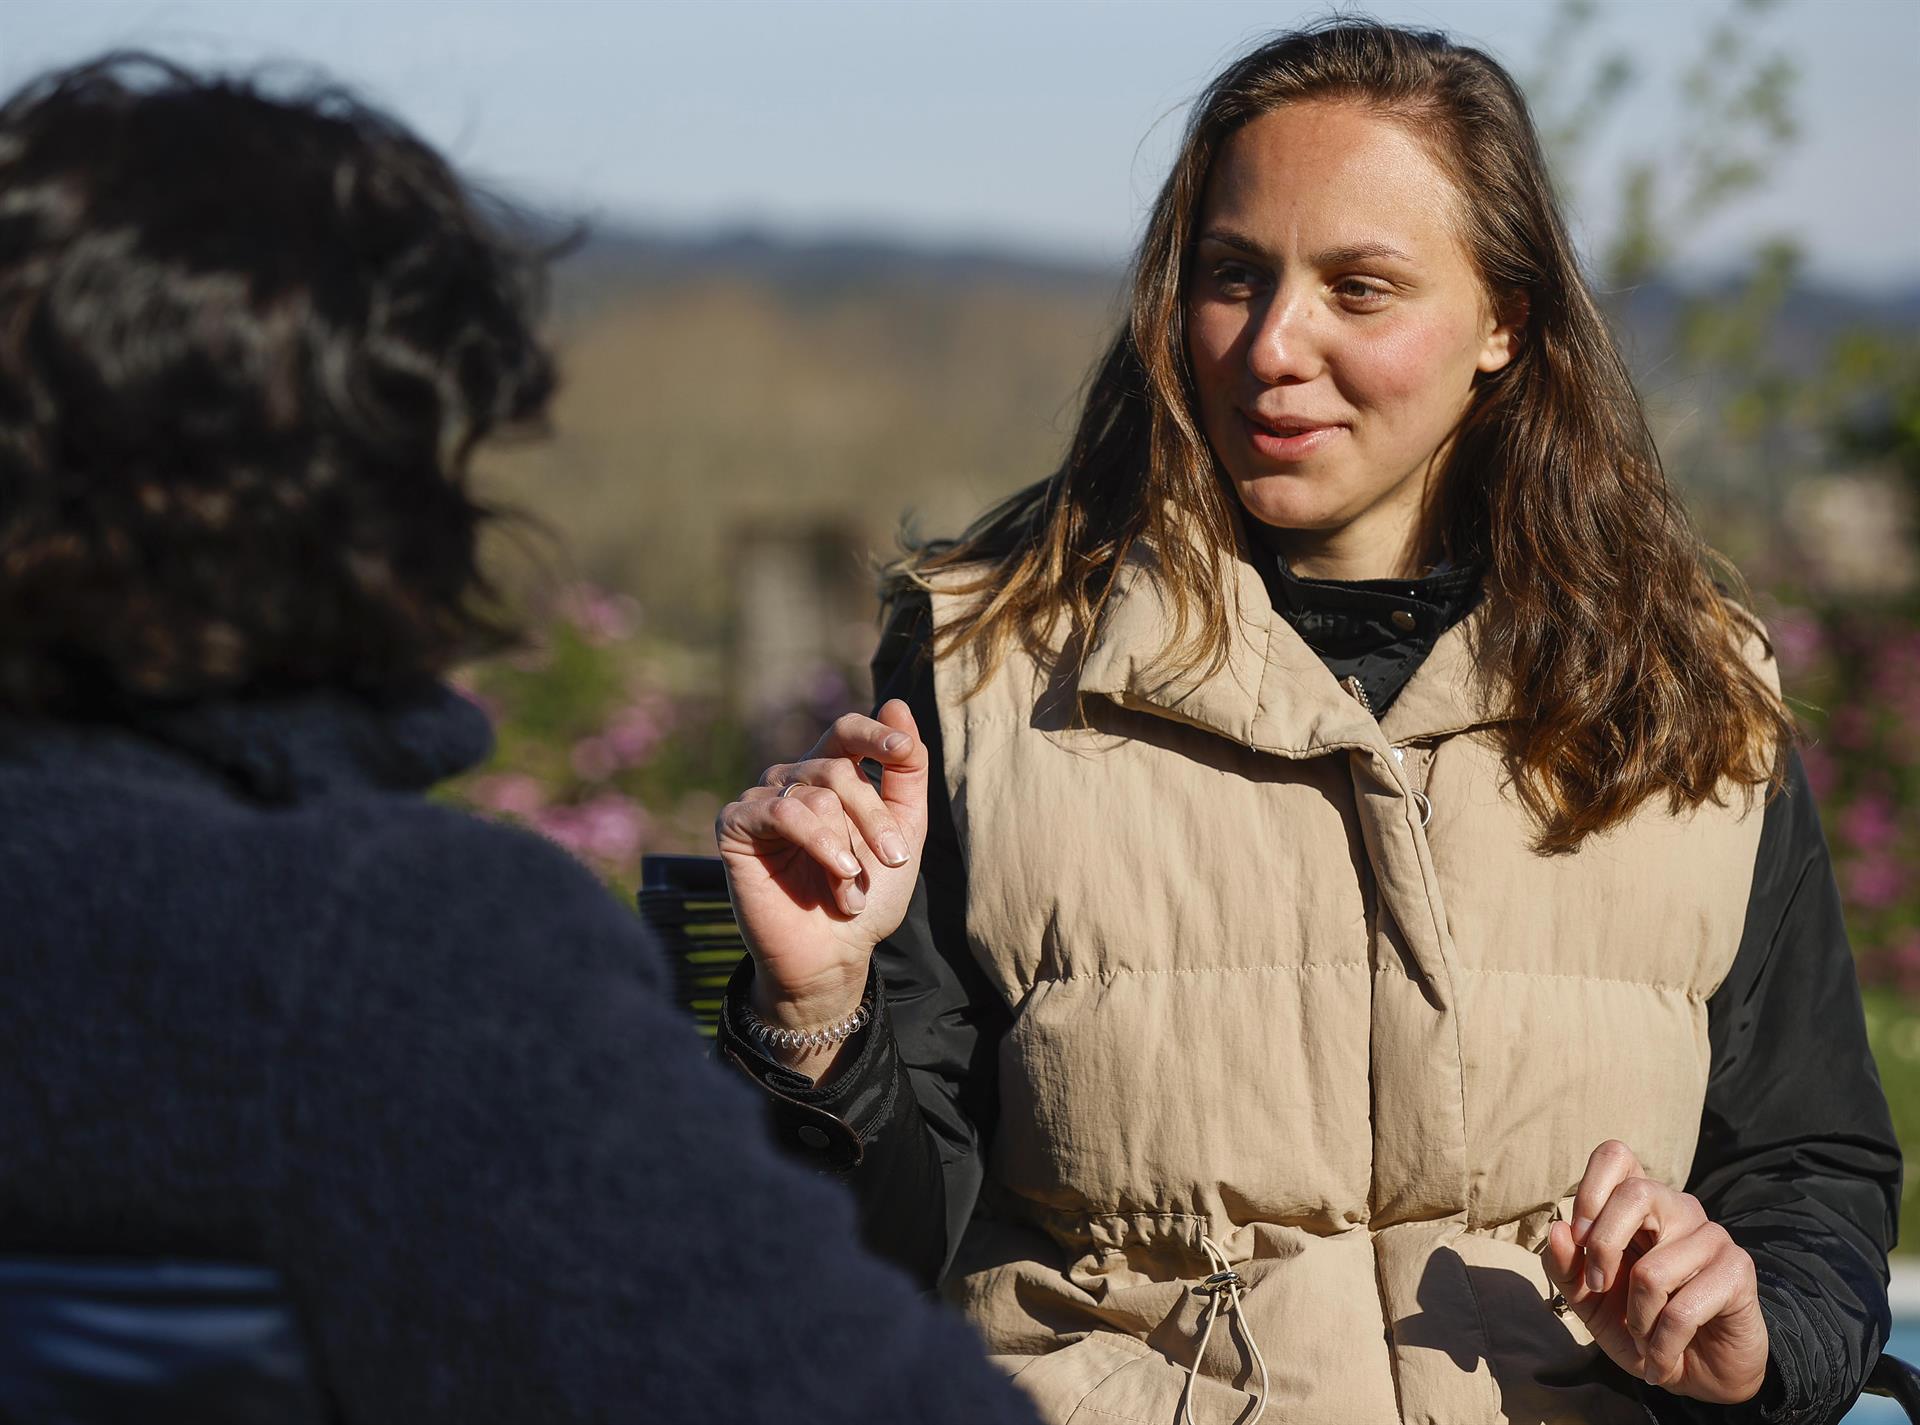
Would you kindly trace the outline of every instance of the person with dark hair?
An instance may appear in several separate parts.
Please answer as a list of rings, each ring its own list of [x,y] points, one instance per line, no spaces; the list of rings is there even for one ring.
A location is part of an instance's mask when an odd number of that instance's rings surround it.
[[[1872,1062],[1827,853],[1763,635],[1686,523],[1568,237],[1523,95],[1496,61],[1442,36],[1346,17],[1274,38],[1228,66],[1199,100],[1134,262],[1129,317],[1099,366],[1062,467],[897,571],[873,718],[852,715],[722,811],[717,836],[750,954],[729,990],[721,1046],[861,1194],[868,1241],[947,1287],[1052,1422],[1421,1422],[1834,1421],[1859,1392],[1889,1330],[1885,1287],[1902,1163]]]
[[[459,1422],[865,1419],[953,1424],[1031,1418],[957,1322],[921,1300],[903,1274],[857,1253],[845,1194],[756,1143],[760,1103],[704,1057],[640,925],[578,864],[544,841],[430,804],[420,792],[488,751],[485,717],[438,680],[456,662],[501,641],[475,545],[489,513],[468,487],[468,457],[491,433],[540,417],[554,381],[534,325],[540,261],[509,239],[431,148],[337,89],[282,96],[142,58],[119,58],[38,79],[0,106],[0,1044],[0,1417],[19,1420]]]

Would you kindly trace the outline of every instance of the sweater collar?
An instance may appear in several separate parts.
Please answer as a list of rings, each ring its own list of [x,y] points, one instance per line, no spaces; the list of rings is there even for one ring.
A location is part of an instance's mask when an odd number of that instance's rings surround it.
[[[63,766],[160,770],[169,765],[216,775],[244,795],[263,802],[288,803],[353,789],[417,791],[482,762],[491,751],[492,733],[485,714],[469,700],[440,684],[425,683],[400,691],[369,695],[330,688],[282,696],[221,700],[133,710],[112,723],[52,723],[13,719],[0,720],[0,738],[10,755]]]
[[[1174,637],[1173,604],[1150,553],[1135,555],[1118,573],[1102,619],[1079,670],[1078,690],[1207,729],[1245,746],[1289,756],[1307,756],[1344,747],[1400,743],[1441,736],[1500,721],[1507,717],[1508,691],[1477,654],[1485,633],[1485,602],[1445,630],[1378,724],[1336,681],[1319,656],[1274,604],[1255,556],[1243,546],[1230,563],[1226,590],[1230,635],[1225,663],[1216,671],[1169,676],[1162,655]]]

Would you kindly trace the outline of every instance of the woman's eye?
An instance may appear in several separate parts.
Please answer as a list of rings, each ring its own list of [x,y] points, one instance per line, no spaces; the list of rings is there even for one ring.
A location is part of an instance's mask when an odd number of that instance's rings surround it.
[[[1215,289],[1223,295],[1232,296],[1242,296],[1250,294],[1258,286],[1259,276],[1253,269],[1238,263],[1221,263],[1213,267],[1212,276]]]
[[[1334,293],[1350,307],[1376,307],[1383,304],[1390,294],[1382,287],[1357,279],[1346,279],[1334,284]]]

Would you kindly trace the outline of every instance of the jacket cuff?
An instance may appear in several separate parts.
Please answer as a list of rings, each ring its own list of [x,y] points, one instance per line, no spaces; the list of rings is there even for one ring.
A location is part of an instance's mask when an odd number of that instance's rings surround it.
[[[745,956],[728,982],[716,1034],[716,1053],[754,1081],[770,1102],[776,1142],[805,1161],[841,1176],[850,1173],[862,1163],[866,1145],[894,1114],[897,1091],[896,1055],[881,979],[871,966],[865,991],[873,1003],[870,1023],[845,1041],[844,1052],[851,1056],[824,1088],[809,1077],[777,1062],[741,1030],[740,1010],[747,1004],[753,977],[753,961]]]

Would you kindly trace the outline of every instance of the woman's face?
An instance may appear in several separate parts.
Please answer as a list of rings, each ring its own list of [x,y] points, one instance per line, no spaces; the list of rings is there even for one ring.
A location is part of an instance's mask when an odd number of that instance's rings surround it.
[[[1187,276],[1188,344],[1204,432],[1246,509],[1265,525],[1389,549],[1396,559],[1417,524],[1427,479],[1469,403],[1475,374],[1504,367],[1514,351],[1515,330],[1498,322],[1459,234],[1461,200],[1451,181],[1401,126],[1346,103],[1312,102],[1284,107],[1241,128],[1217,160],[1206,191]]]

